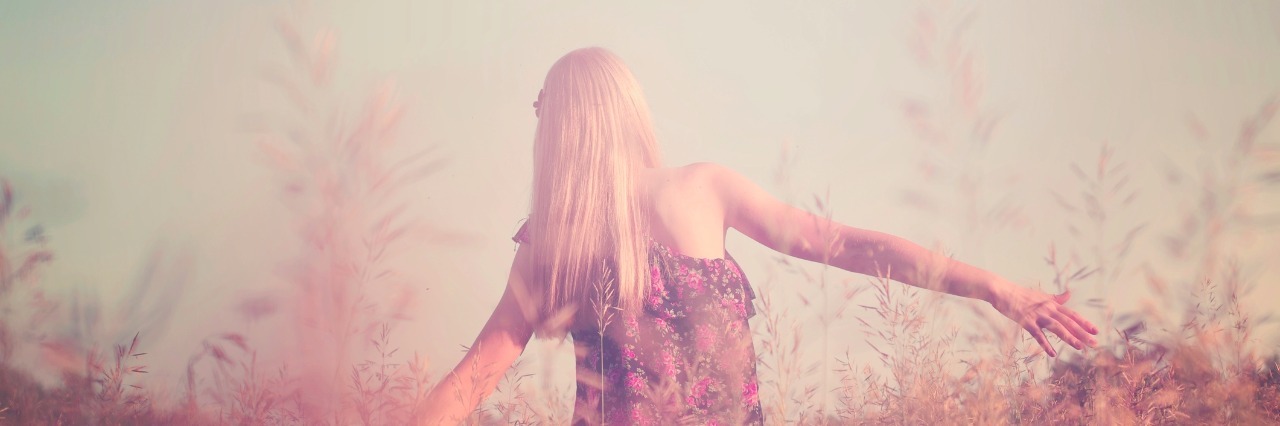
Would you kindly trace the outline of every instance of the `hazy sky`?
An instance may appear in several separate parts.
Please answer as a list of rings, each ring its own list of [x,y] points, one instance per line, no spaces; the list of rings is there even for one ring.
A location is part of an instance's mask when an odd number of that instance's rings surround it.
[[[307,38],[328,27],[337,41],[332,100],[352,111],[388,80],[407,109],[398,139],[406,151],[430,146],[447,167],[414,187],[410,213],[443,230],[464,235],[464,245],[423,243],[396,257],[402,272],[422,281],[413,321],[396,330],[402,351],[423,350],[436,369],[453,365],[486,319],[503,287],[514,247],[509,238],[527,212],[531,181],[532,102],[551,63],[572,48],[595,45],[611,48],[630,65],[645,89],[669,165],[712,160],[736,169],[779,196],[803,204],[829,190],[832,216],[843,223],[895,233],[923,244],[942,244],[958,256],[1029,286],[1053,280],[1042,259],[1052,241],[1063,252],[1089,250],[1088,241],[1066,235],[1070,214],[1052,201],[1050,189],[1074,198],[1082,190],[1069,169],[1073,162],[1091,171],[1103,142],[1115,148],[1114,161],[1126,162],[1140,196],[1130,210],[1114,212],[1111,233],[1146,223],[1129,262],[1134,271],[1144,264],[1179,283],[1188,271],[1165,254],[1163,237],[1177,233],[1183,213],[1198,206],[1197,191],[1172,186],[1164,176],[1170,166],[1195,174],[1234,143],[1244,120],[1280,91],[1280,4],[1274,2],[1174,3],[1159,1],[1062,3],[815,1],[774,5],[767,2],[511,2],[500,7],[472,2],[320,2],[301,8],[275,1],[15,2],[0,3],[0,175],[11,180],[46,231],[57,257],[43,284],[65,294],[75,287],[101,298],[105,312],[119,310],[157,243],[171,259],[191,258],[191,268],[165,270],[181,295],[143,301],[176,308],[168,328],[146,323],[137,310],[102,324],[104,341],[149,330],[158,377],[176,377],[201,338],[220,331],[266,331],[270,325],[244,323],[232,310],[245,297],[272,294],[287,285],[275,270],[296,254],[297,234],[277,195],[281,181],[259,157],[244,118],[286,108],[285,96],[264,81],[265,72],[288,64],[273,22],[290,16]],[[932,16],[940,39],[956,39],[961,50],[971,54],[982,93],[976,109],[1001,118],[986,150],[967,158],[939,154],[914,131],[903,106],[912,99],[929,106],[947,134],[967,137],[965,112],[954,107],[955,73],[917,61],[911,43],[923,16]],[[1022,207],[1017,220],[987,219],[983,229],[965,225],[950,181],[930,186],[917,167],[923,157],[982,172],[982,204],[1006,202]],[[1257,316],[1280,307],[1276,224],[1229,241],[1259,285],[1246,303]],[[813,335],[813,310],[802,306],[794,293],[816,294],[800,278],[783,273],[764,249],[732,232],[727,245],[758,289],[767,283]],[[1144,275],[1129,272],[1109,289],[1082,282],[1071,305],[1084,311],[1089,298],[1103,298],[1120,310],[1136,309],[1146,291]],[[862,362],[874,361],[853,318],[832,327],[832,357],[848,348]],[[904,190],[923,189],[944,201],[935,213],[904,204]],[[1274,193],[1256,196],[1256,210],[1275,213],[1280,205]],[[1200,142],[1186,124],[1194,115],[1209,135]],[[1259,141],[1280,144],[1280,126],[1272,124]],[[1262,346],[1276,348],[1274,326],[1260,336]],[[830,273],[835,281],[865,282],[850,274]],[[788,181],[776,178],[785,151]],[[945,303],[955,312],[976,304],[958,301]],[[573,378],[565,367],[554,380],[563,385]]]

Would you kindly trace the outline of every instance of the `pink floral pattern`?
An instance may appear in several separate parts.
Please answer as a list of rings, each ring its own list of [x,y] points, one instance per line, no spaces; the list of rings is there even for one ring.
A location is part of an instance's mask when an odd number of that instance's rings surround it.
[[[736,261],[726,253],[725,258],[709,259],[686,256],[651,239],[649,256],[651,291],[641,312],[619,312],[602,331],[595,313],[580,311],[571,333],[578,356],[578,381],[573,424],[764,424],[757,393],[756,358],[747,321],[756,314],[752,302],[755,294]],[[512,240],[527,244],[526,228],[522,227]]]

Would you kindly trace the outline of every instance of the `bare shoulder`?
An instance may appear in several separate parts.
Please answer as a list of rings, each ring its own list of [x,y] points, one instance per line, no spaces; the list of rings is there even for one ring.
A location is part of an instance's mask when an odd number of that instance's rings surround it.
[[[678,168],[678,174],[685,185],[699,186],[712,190],[718,190],[725,185],[736,185],[738,180],[742,179],[742,176],[730,168],[720,164],[711,162],[697,162]]]
[[[786,205],[782,203],[747,177],[728,167],[715,163],[705,162],[691,164],[686,166],[689,181],[697,182],[705,191],[703,196],[715,202],[723,213],[726,226],[748,232],[752,231],[783,219],[784,213],[789,213]]]
[[[687,254],[706,257],[719,257],[723,252],[723,231],[727,223],[726,199],[722,195],[718,183],[722,175],[730,172],[728,168],[714,163],[704,162],[651,170],[647,194],[656,222],[655,237]]]
[[[680,194],[682,198],[693,199],[700,204],[713,202],[722,205],[728,200],[733,192],[732,188],[737,185],[742,176],[727,167],[717,163],[707,162],[698,162],[666,169],[664,183],[667,191]]]
[[[713,196],[725,204],[733,204],[733,200],[747,194],[755,185],[743,175],[728,167],[717,163],[709,162],[699,162],[683,166],[681,172],[686,185],[694,186],[706,191],[706,195]]]

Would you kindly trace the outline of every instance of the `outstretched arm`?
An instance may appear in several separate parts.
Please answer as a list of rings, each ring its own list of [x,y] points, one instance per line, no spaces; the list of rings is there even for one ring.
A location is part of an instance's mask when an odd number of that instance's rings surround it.
[[[529,300],[521,297],[526,284],[526,271],[530,256],[524,244],[517,251],[509,276],[507,288],[483,329],[458,365],[437,384],[428,396],[425,403],[423,425],[452,425],[460,423],[494,390],[501,377],[520,354],[530,339],[533,331],[532,323],[525,313],[535,312],[528,306],[520,306]]]
[[[913,286],[986,301],[1007,317],[1016,322],[1031,334],[1052,357],[1057,355],[1041,329],[1047,329],[1075,348],[1082,349],[1086,343],[1096,345],[1090,334],[1097,334],[1097,328],[1072,310],[1062,305],[1070,295],[1053,296],[1013,284],[995,274],[955,260],[899,237],[879,232],[851,227],[815,215],[781,202],[744,177],[726,168],[711,164],[700,164],[711,186],[718,194],[725,212],[726,225],[779,252],[811,261],[825,263],[851,272],[889,278]]]

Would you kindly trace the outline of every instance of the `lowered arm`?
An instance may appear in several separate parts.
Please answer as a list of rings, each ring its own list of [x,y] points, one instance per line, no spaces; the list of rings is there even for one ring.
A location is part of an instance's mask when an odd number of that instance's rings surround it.
[[[525,313],[534,311],[522,309],[522,289],[527,288],[525,279],[529,257],[527,246],[521,245],[517,251],[509,276],[507,287],[494,311],[466,354],[453,370],[442,378],[427,397],[423,412],[426,416],[420,424],[427,425],[453,425],[461,422],[486,398],[494,391],[498,382],[518,356],[522,353],[533,332],[532,323]]]

